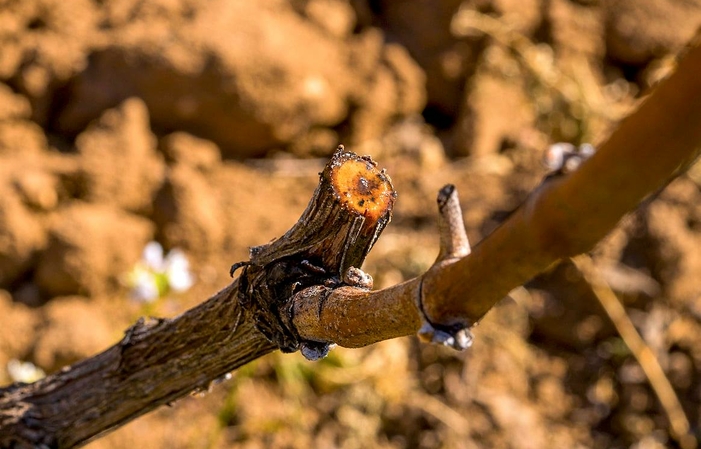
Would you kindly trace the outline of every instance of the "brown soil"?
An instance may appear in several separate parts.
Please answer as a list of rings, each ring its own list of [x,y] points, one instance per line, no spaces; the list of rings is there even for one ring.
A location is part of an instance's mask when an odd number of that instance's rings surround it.
[[[11,382],[5,367],[9,359],[29,360],[49,372],[105,349],[140,315],[176,315],[228,283],[228,265],[247,258],[247,248],[281,235],[300,216],[316,184],[318,171],[338,143],[375,158],[391,175],[399,195],[393,220],[364,266],[380,289],[422,273],[437,254],[434,195],[445,182],[458,185],[469,235],[474,243],[490,231],[540,182],[540,154],[551,141],[599,142],[645,90],[663,76],[675,54],[701,22],[701,1],[623,0],[477,0],[464,2],[475,13],[450,27],[461,1],[276,0],[267,2],[170,0],[5,0],[0,2],[0,384]],[[245,367],[203,397],[187,398],[135,421],[87,447],[400,448],[674,447],[666,416],[644,374],[571,264],[564,264],[539,277],[489,314],[477,331],[475,346],[464,353],[423,345],[408,337],[359,350],[334,349],[328,358],[314,364],[297,355],[276,354]],[[697,435],[701,433],[701,256],[701,172],[696,168],[628,218],[595,251],[602,270],[624,302],[630,316],[662,364]],[[197,280],[193,289],[144,306],[131,299],[122,281],[150,239],[187,252]]]

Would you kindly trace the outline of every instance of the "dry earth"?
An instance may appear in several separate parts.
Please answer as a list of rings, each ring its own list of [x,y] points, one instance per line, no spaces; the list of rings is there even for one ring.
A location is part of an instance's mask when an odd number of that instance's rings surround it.
[[[383,288],[425,271],[438,251],[433,201],[438,188],[449,181],[459,186],[469,237],[477,242],[522,201],[543,175],[539,157],[548,144],[558,141],[598,143],[644,92],[667,72],[671,59],[701,23],[701,1],[637,0],[291,0],[249,1],[142,0],[0,0],[0,385],[12,381],[4,367],[10,359],[30,361],[49,373],[106,348],[141,314],[175,316],[228,283],[228,265],[246,258],[247,248],[280,235],[298,218],[313,190],[323,161],[340,141],[360,154],[371,154],[391,175],[399,194],[395,216],[364,267]],[[667,418],[641,369],[574,268],[563,263],[491,312],[477,331],[475,347],[463,353],[422,345],[409,337],[358,350],[335,349],[326,360],[311,364],[298,355],[273,355],[245,367],[203,397],[190,397],[146,416],[87,446],[91,448],[515,448],[651,448],[675,446]],[[701,173],[696,169],[630,216],[595,251],[600,267],[627,307],[628,314],[657,356],[682,403],[695,435],[701,435]],[[123,281],[149,240],[187,253],[197,281],[191,290],[145,305],[131,299]]]

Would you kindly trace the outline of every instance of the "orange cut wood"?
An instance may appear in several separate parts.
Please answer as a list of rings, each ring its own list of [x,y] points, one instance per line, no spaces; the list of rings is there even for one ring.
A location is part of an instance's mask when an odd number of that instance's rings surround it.
[[[366,220],[366,226],[373,226],[392,206],[396,195],[388,176],[382,171],[377,169],[372,161],[362,158],[346,160],[332,169],[331,176],[331,182],[341,204],[353,211],[364,216]]]

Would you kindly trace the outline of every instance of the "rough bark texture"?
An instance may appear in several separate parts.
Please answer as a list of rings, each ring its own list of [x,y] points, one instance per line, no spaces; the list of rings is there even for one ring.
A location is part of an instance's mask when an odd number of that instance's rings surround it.
[[[167,404],[196,390],[208,388],[210,382],[247,363],[273,351],[275,347],[253,326],[236,299],[237,283],[235,282],[199,306],[174,319],[141,320],[131,327],[120,342],[97,356],[65,368],[60,372],[29,385],[16,384],[0,391],[0,447],[25,448],[67,448],[81,445],[162,405]]]

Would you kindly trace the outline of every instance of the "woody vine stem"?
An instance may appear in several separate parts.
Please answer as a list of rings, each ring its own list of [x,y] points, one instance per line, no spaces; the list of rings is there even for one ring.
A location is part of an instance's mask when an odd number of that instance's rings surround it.
[[[393,191],[368,159],[350,157],[366,181],[345,175],[339,180],[356,186],[361,196],[346,207],[335,207],[336,215],[309,208],[306,213],[324,223],[346,223],[346,233],[337,234],[326,225],[317,228],[316,237],[308,240],[300,229],[290,231],[291,246],[276,242],[275,256],[268,244],[251,253],[251,260],[244,263],[240,278],[205,302],[173,319],[139,320],[119,343],[95,356],[72,365],[33,384],[16,384],[0,389],[0,447],[29,448],[66,448],[80,446],[159,406],[171,402],[233,370],[280,347],[286,350],[303,349],[308,357],[322,356],[329,342],[355,348],[386,339],[420,332],[427,339],[460,348],[470,344],[469,329],[512,289],[519,286],[560,259],[585,252],[608,233],[629,210],[690,166],[701,150],[701,102],[693,100],[701,97],[701,37],[695,38],[674,74],[660,84],[599,148],[597,152],[574,172],[544,182],[500,227],[471,249],[467,245],[454,190],[444,188],[441,200],[441,250],[437,261],[423,276],[383,290],[369,290],[370,280],[358,268],[383,227]],[[367,210],[362,194],[385,191],[384,200]],[[298,274],[298,278],[285,275],[287,267]],[[360,214],[346,215],[358,205]],[[319,195],[332,202],[334,195]]]

